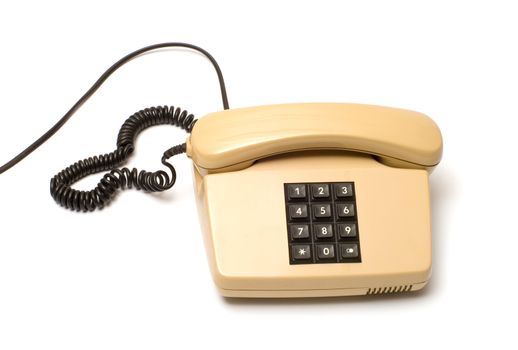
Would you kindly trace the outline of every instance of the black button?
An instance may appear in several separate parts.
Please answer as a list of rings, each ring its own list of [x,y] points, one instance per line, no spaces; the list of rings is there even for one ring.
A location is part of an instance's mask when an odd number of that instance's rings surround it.
[[[341,198],[352,197],[354,193],[353,194],[353,190],[352,183],[339,183],[334,185],[335,194],[337,198]]]
[[[305,199],[306,197],[306,186],[303,184],[292,184],[288,185],[288,195],[289,199]]]
[[[289,227],[292,240],[300,240],[309,238],[309,226],[307,225],[298,225],[290,224]]]
[[[327,184],[312,184],[311,187],[312,197],[315,198],[329,198],[330,195],[329,190],[329,185]]]
[[[291,219],[300,219],[307,218],[308,214],[307,213],[307,205],[305,204],[292,204],[294,205],[289,205],[289,214]]]
[[[292,245],[292,258],[295,260],[310,260],[311,258],[311,250],[309,245]]]
[[[332,238],[333,236],[333,228],[332,224],[318,224],[313,226],[313,231],[317,238]]]
[[[330,259],[334,259],[335,257],[335,252],[334,245],[332,244],[318,244],[317,246],[316,244],[317,252],[317,256],[319,260]]]
[[[340,244],[341,256],[341,257],[345,259],[352,258],[357,258],[358,256],[358,245],[353,243],[349,244]]]
[[[338,231],[338,235],[342,238],[350,238],[355,237],[357,236],[356,225],[357,224],[351,223],[342,223],[344,224],[339,224],[337,225]]]
[[[314,217],[317,218],[327,218],[331,217],[331,209],[330,204],[318,204],[316,205],[312,205],[313,213]]]
[[[353,217],[355,214],[355,208],[354,203],[339,203],[341,204],[336,204],[337,208],[337,212],[338,216],[342,218],[345,217]]]

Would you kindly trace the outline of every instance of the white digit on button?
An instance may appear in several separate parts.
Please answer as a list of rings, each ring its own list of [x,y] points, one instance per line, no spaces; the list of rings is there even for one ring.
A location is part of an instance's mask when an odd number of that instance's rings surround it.
[[[349,235],[351,231],[351,227],[350,226],[346,226],[345,229],[346,234]]]
[[[295,189],[296,194],[299,195],[300,195],[300,189],[301,188],[297,187]]]
[[[298,235],[301,236],[303,232],[303,227],[298,227]]]
[[[330,251],[328,247],[324,247],[323,250],[323,254],[327,256],[328,255],[330,254]]]
[[[348,192],[347,186],[343,186],[342,189],[342,194],[347,194]]]
[[[326,226],[322,227],[321,231],[322,235],[327,235],[328,231],[326,227],[324,227]]]
[[[320,206],[320,214],[326,214],[326,209],[323,205],[321,208]]]
[[[318,193],[321,195],[325,194],[324,193],[324,188],[322,187],[318,187]]]
[[[344,214],[349,214],[350,211],[349,210],[348,206],[345,205],[343,211]]]
[[[302,210],[300,206],[296,211],[296,214],[301,215],[302,215]]]

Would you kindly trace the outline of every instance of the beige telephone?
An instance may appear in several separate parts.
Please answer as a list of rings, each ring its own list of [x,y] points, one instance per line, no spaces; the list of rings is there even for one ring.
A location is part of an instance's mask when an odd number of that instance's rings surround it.
[[[197,121],[192,114],[177,107],[161,106],[143,109],[128,117],[119,131],[116,149],[112,152],[82,159],[65,168],[50,179],[50,194],[59,205],[70,210],[86,212],[105,208],[119,190],[134,188],[148,192],[160,192],[172,188],[176,180],[176,170],[167,159],[185,152],[194,162],[195,190],[208,256],[214,279],[222,295],[233,297],[300,297],[374,294],[420,290],[428,281],[431,265],[431,237],[428,174],[440,161],[442,150],[441,134],[434,122],[424,115],[406,110],[354,104],[292,104],[230,110],[222,73],[215,59],[205,50],[192,44],[173,42],[148,46],[126,55],[110,67],[55,125],[15,157],[0,167],[0,175],[14,166],[54,135],[118,68],[140,55],[163,48],[178,47],[197,51],[209,59],[217,72],[224,111],[211,114]],[[186,142],[169,148],[162,156],[162,164],[169,170],[147,171],[121,167],[133,152],[137,135],[147,127],[163,124],[176,126],[191,134]],[[71,186],[82,178],[100,172],[105,172],[95,188],[88,191],[75,189]]]
[[[214,280],[221,294],[230,297],[303,297],[359,295],[420,290],[427,283],[431,269],[431,231],[428,174],[439,163],[442,152],[442,136],[435,123],[425,115],[407,110],[356,104],[288,104],[229,110],[210,114],[196,123],[187,142],[187,154],[194,162],[195,189],[206,248]]]

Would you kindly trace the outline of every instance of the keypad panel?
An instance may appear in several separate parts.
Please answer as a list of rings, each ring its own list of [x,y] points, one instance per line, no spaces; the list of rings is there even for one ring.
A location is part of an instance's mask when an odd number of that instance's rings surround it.
[[[356,205],[356,196],[354,182],[326,182],[322,183],[284,183],[290,264],[337,263],[357,263],[361,261],[358,220],[358,209]]]

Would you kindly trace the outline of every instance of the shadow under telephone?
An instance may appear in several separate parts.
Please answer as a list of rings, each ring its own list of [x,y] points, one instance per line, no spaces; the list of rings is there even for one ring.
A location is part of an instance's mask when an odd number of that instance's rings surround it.
[[[154,107],[137,112],[125,121],[119,133],[116,151],[75,162],[52,178],[50,187],[53,198],[62,206],[76,211],[89,211],[106,206],[118,190],[133,187],[151,192],[167,190],[175,184],[176,173],[168,158],[185,152],[193,161],[195,194],[209,262],[214,280],[221,294],[230,297],[303,297],[359,295],[422,290],[429,278],[431,270],[431,231],[428,175],[440,161],[442,153],[442,137],[437,125],[425,115],[407,110],[369,105],[334,103],[303,103],[229,109],[223,77],[218,64],[208,52],[194,45],[182,43],[165,43],[145,47],[124,57],[107,70],[87,92],[52,128],[24,151],[0,168],[0,174],[15,165],[52,136],[101,85],[109,76],[128,61],[146,52],[167,47],[183,47],[201,52],[210,60],[218,74],[224,109],[195,120],[193,115],[175,107]],[[172,124],[191,133],[186,142],[165,151],[161,161],[170,171],[150,172],[118,167],[133,153],[135,137],[145,128],[161,124]],[[94,190],[77,191],[70,186],[81,178],[102,171],[108,171]]]

